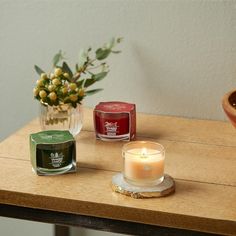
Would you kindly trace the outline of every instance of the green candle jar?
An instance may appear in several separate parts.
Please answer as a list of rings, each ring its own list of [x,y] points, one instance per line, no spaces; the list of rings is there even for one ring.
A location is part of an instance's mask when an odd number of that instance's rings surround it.
[[[49,130],[48,131],[44,131],[36,133],[30,135],[30,147],[31,163],[34,171],[39,175],[54,175],[61,174],[69,172],[76,172],[76,147],[75,140],[69,131]]]

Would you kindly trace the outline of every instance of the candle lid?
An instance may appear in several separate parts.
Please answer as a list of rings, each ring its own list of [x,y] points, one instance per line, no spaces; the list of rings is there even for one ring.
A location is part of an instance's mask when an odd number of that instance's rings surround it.
[[[135,110],[135,104],[128,103],[124,102],[114,101],[110,101],[112,102],[101,102],[97,105],[96,105],[95,109],[96,111],[109,112],[116,113],[125,112],[129,112],[133,110]]]
[[[31,140],[38,144],[53,144],[64,143],[70,141],[74,141],[74,137],[73,136],[69,131],[65,130],[46,130],[48,131],[43,131],[36,133],[30,134],[30,136]]]

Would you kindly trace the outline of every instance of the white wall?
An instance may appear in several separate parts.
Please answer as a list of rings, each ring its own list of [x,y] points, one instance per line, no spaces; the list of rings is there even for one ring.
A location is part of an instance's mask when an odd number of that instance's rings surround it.
[[[70,233],[71,235],[69,236],[126,236],[123,234],[113,233],[102,231],[93,230],[89,229],[81,228],[71,227],[70,229]]]
[[[136,103],[138,111],[158,114],[162,114],[209,119],[225,119],[221,107],[221,98],[225,92],[236,86],[236,1],[184,0],[161,1],[155,0],[0,0],[0,114],[0,140],[10,134],[37,115],[37,102],[32,99],[32,88],[37,78],[32,65],[37,64],[46,69],[50,69],[49,63],[53,55],[60,49],[67,51],[67,56],[72,65],[76,61],[78,52],[81,47],[91,46],[95,48],[113,36],[124,36],[124,41],[121,46],[122,54],[112,57],[110,61],[111,67],[110,75],[98,85],[105,88],[104,92],[87,99],[84,103],[92,107],[100,101],[113,100],[129,101]]]
[[[12,218],[0,217],[0,235],[3,236],[53,236],[54,234],[54,229],[53,225],[44,223],[34,222],[23,220],[17,220]],[[71,227],[70,228],[70,235],[73,236],[121,236],[124,234],[113,233],[107,232],[88,229],[83,228]]]
[[[123,53],[112,57],[110,61],[111,67],[110,75],[98,85],[105,88],[104,92],[85,100],[86,105],[93,106],[102,100],[122,100],[136,103],[138,111],[160,114],[164,114],[209,119],[225,119],[221,107],[221,98],[224,93],[236,85],[236,1],[202,1],[176,0],[168,1],[146,0],[5,0],[0,0],[0,65],[1,77],[0,81],[1,95],[0,105],[1,109],[0,124],[1,137],[4,137],[37,115],[37,102],[32,99],[32,89],[37,76],[33,69],[33,65],[37,64],[49,71],[52,56],[60,49],[66,51],[68,59],[73,65],[76,60],[79,49],[91,45],[95,48],[113,36],[123,36],[125,40],[121,46]]]
[[[18,220],[11,218],[0,217],[0,235],[3,236],[53,236],[53,229],[52,225],[48,224],[35,222],[23,220]]]

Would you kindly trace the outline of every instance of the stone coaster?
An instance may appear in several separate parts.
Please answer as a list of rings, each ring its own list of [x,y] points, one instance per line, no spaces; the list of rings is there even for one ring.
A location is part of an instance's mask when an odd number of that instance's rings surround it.
[[[174,179],[170,176],[166,174],[165,173],[163,182],[157,185],[148,187],[144,187],[132,185],[125,181],[125,180],[122,173],[120,173],[113,176],[112,181],[112,190],[119,193],[129,196],[133,198],[146,198],[161,197],[166,196],[174,192],[175,190],[175,184]]]

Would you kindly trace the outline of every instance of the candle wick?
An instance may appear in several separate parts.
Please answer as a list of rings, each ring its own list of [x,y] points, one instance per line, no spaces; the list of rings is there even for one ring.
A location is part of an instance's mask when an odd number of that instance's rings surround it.
[[[147,155],[144,153],[142,153],[141,158],[147,158]]]

